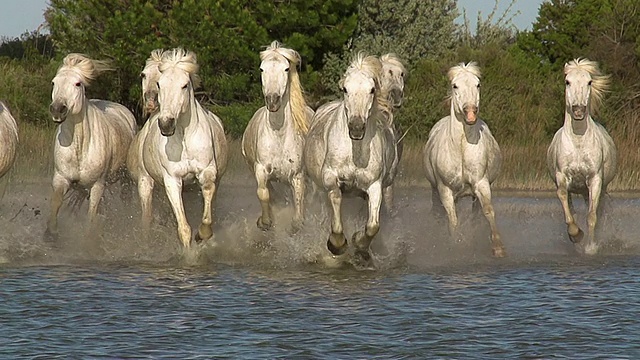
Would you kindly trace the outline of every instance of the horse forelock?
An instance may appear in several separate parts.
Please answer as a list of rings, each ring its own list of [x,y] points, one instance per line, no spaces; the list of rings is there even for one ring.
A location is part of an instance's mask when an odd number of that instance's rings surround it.
[[[393,66],[397,67],[401,70],[403,77],[406,75],[406,69],[404,65],[398,56],[394,53],[388,53],[381,56],[380,59],[382,63],[387,63]]]
[[[83,84],[86,86],[99,75],[103,72],[113,70],[107,61],[101,61],[90,59],[86,55],[77,53],[70,53],[63,59],[63,63],[57,71],[58,74],[68,71],[75,73],[79,75]]]
[[[176,48],[164,52],[159,67],[160,72],[163,72],[171,68],[175,68],[188,73],[190,77],[193,88],[196,88],[200,86],[200,78],[198,74],[199,66],[197,63],[197,58],[195,53],[181,48]]]
[[[165,50],[161,49],[156,49],[151,52],[150,57],[146,60],[145,67],[146,68],[152,66],[159,66],[162,60],[162,56]]]
[[[299,66],[301,62],[301,57],[298,52],[294,50],[289,48],[283,47],[281,43],[276,40],[271,43],[266,49],[260,52],[260,57],[261,61],[263,61],[279,57],[280,55],[290,62],[289,63],[293,65],[293,69],[289,69],[297,72],[297,66]]]
[[[453,82],[455,78],[463,74],[467,73],[472,75],[480,79],[481,75],[480,69],[476,62],[472,61],[468,63],[460,63],[457,65],[450,68],[448,72],[448,78],[450,82]]]
[[[591,99],[590,106],[592,111],[596,110],[602,101],[604,94],[608,89],[610,82],[610,76],[602,74],[598,67],[598,63],[585,58],[577,58],[579,59],[574,59],[565,64],[564,69],[565,77],[572,72],[577,71],[585,71],[591,76]]]

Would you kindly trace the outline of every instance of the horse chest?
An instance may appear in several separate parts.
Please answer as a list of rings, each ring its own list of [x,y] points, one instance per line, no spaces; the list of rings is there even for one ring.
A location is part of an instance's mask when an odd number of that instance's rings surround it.
[[[287,179],[294,174],[300,172],[302,168],[302,157],[304,144],[302,140],[291,136],[285,136],[283,137],[274,137],[260,146],[260,150],[258,156],[258,161],[270,169],[271,177],[282,180]]]

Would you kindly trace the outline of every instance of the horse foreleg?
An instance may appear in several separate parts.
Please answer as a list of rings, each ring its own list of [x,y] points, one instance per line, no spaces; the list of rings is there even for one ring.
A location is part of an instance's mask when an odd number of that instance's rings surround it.
[[[504,247],[498,230],[495,218],[495,213],[491,199],[491,191],[489,182],[485,178],[476,184],[475,189],[475,195],[481,206],[484,214],[490,225],[491,231],[492,252],[495,257],[505,257],[505,252]]]
[[[602,181],[600,176],[594,176],[589,183],[589,203],[587,219],[588,231],[587,242],[584,249],[586,255],[595,255],[599,247],[595,239],[595,229],[597,221],[597,212],[602,191]]]
[[[258,228],[265,231],[270,229],[273,223],[271,214],[270,201],[270,192],[268,186],[268,174],[265,168],[261,164],[256,164],[255,169],[255,176],[257,184],[257,196],[260,202],[261,206],[261,216],[258,218],[257,223]]]
[[[386,187],[382,190],[383,192],[383,201],[386,209],[389,215],[389,216],[394,217],[396,212],[394,206],[394,193],[393,184]]]
[[[178,235],[185,248],[190,247],[191,237],[191,229],[187,221],[183,205],[182,196],[182,180],[169,176],[165,176],[164,179],[165,191],[170,202],[177,222],[178,231]]]
[[[212,222],[213,222],[212,209],[212,204],[217,191],[217,185],[215,180],[216,176],[215,171],[209,170],[205,170],[199,178],[203,199],[204,207],[203,209],[202,220],[195,238],[198,242],[209,239],[213,237]]]
[[[364,266],[368,266],[371,262],[370,245],[374,237],[378,232],[380,227],[379,220],[379,214],[382,201],[382,191],[380,182],[375,182],[367,189],[368,199],[368,218],[364,233],[361,231],[354,233],[353,240],[356,248],[355,255],[355,259],[357,263]]]
[[[329,251],[334,255],[341,255],[345,253],[347,249],[347,241],[344,235],[341,216],[341,208],[342,194],[340,189],[337,187],[328,192],[328,197],[332,208],[331,231],[327,244]]]
[[[437,187],[438,193],[438,198],[440,202],[444,208],[448,218],[448,223],[449,233],[452,239],[459,240],[458,227],[458,222],[456,210],[455,198],[452,190],[444,184],[440,183]]]
[[[138,182],[138,191],[141,205],[142,213],[142,229],[146,237],[149,234],[152,220],[152,209],[154,181],[151,177],[147,176],[141,176]]]
[[[89,221],[89,233],[93,233],[93,229],[94,230],[97,223],[97,217],[98,207],[104,192],[105,184],[103,180],[97,180],[93,185],[90,190],[89,203],[88,215]]]
[[[568,185],[565,177],[560,173],[556,174],[557,191],[557,195],[562,205],[565,218],[565,222],[567,226],[567,231],[571,241],[575,243],[580,243],[584,235],[582,230],[578,226],[575,221],[574,217],[572,213],[572,206],[569,192],[568,191]]]
[[[303,224],[304,220],[304,205],[305,187],[306,187],[304,174],[305,173],[301,172],[293,176],[291,183],[292,192],[294,197],[294,205],[295,213],[292,225],[292,229],[294,233],[300,230]]]
[[[49,217],[47,224],[47,228],[45,232],[45,236],[49,237],[53,237],[57,236],[58,232],[57,219],[59,211],[63,201],[64,196],[69,189],[70,185],[69,181],[65,178],[57,173],[53,176],[52,186],[51,209]]]

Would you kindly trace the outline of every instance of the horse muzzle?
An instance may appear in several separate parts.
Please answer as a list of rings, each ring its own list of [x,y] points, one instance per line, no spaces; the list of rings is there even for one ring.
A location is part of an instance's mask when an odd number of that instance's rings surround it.
[[[398,108],[402,106],[403,100],[403,91],[397,88],[392,88],[389,94],[389,96],[392,104],[394,108]]]
[[[61,123],[65,121],[68,114],[69,110],[64,104],[55,102],[51,104],[49,109],[51,114],[53,118],[53,121],[57,123]]]
[[[269,94],[265,95],[265,102],[267,109],[271,112],[275,112],[279,110],[281,105],[281,96],[276,94]]]
[[[577,120],[579,121],[584,119],[586,114],[587,109],[585,105],[575,105],[571,106],[571,111],[573,119]]]
[[[359,116],[356,116],[349,120],[348,127],[349,133],[349,137],[353,140],[363,140],[365,133],[365,122],[363,118]]]
[[[174,118],[159,118],[158,120],[158,124],[160,131],[163,136],[170,136],[174,135],[176,126],[176,119]]]
[[[476,105],[466,105],[463,109],[465,115],[464,120],[467,125],[473,125],[477,122],[477,118],[478,108]]]
[[[149,91],[144,94],[143,99],[144,97],[144,110],[148,113],[150,114],[156,112],[158,109],[158,100],[157,102],[158,93],[154,91]]]

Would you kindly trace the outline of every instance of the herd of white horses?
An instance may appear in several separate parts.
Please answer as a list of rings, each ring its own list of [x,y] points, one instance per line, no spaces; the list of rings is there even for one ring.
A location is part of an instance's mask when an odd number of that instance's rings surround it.
[[[275,224],[271,207],[272,181],[287,183],[292,189],[294,210],[292,233],[304,226],[306,184],[310,182],[314,195],[326,196],[331,210],[331,227],[326,248],[335,256],[347,256],[357,264],[371,265],[370,245],[380,228],[380,211],[382,204],[393,214],[393,186],[402,150],[402,134],[394,119],[394,111],[402,105],[406,69],[394,53],[376,57],[358,53],[347,68],[340,82],[343,98],[322,105],[315,111],[307,105],[298,74],[301,59],[299,53],[274,41],[260,55],[260,70],[265,105],[257,110],[247,126],[242,139],[242,153],[255,176],[261,211],[256,225],[266,232]],[[55,135],[53,189],[46,236],[56,238],[58,212],[69,189],[80,187],[89,191],[88,220],[91,229],[106,185],[123,178],[124,169],[137,184],[142,216],[142,228],[147,235],[152,223],[152,194],[156,184],[164,188],[177,222],[178,237],[186,249],[192,242],[212,239],[213,206],[221,179],[226,169],[229,150],[221,119],[196,101],[193,90],[199,86],[198,66],[194,52],[178,49],[153,51],[142,71],[143,108],[148,120],[138,132],[133,114],[125,106],[108,101],[85,98],[85,87],[108,67],[106,63],[78,54],[68,54],[54,77],[50,111],[54,121],[59,124]],[[473,198],[473,212],[482,212],[490,224],[492,253],[497,257],[505,256],[491,197],[491,185],[500,172],[501,152],[486,123],[478,117],[480,102],[480,70],[474,62],[455,65],[447,72],[450,83],[450,114],[434,124],[423,152],[425,173],[432,189],[433,212],[447,215],[450,235],[454,240],[461,236],[456,213],[456,201],[465,195]],[[548,167],[564,211],[569,238],[585,254],[595,254],[599,248],[595,237],[598,203],[616,172],[616,149],[611,137],[591,116],[607,85],[608,77],[600,73],[595,62],[578,58],[565,64],[566,100],[564,125],[557,132],[547,152]],[[368,202],[368,216],[365,227],[348,241],[343,231],[341,203],[345,192],[356,192]],[[6,174],[14,163],[18,141],[18,127],[6,106],[0,102],[0,177]],[[195,237],[187,221],[182,199],[182,185],[196,182],[200,187],[204,205],[201,222]],[[574,220],[571,193],[584,196],[588,202],[587,239]],[[6,182],[5,176],[0,185],[0,196],[4,193]]]

